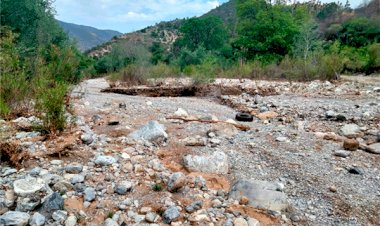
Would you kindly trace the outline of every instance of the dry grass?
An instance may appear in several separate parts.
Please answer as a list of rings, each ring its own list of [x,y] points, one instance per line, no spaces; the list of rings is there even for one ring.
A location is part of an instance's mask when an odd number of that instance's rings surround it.
[[[1,142],[0,145],[0,152],[1,162],[5,161],[9,163],[17,168],[21,168],[24,162],[30,158],[29,154],[25,151],[17,144],[13,142]]]

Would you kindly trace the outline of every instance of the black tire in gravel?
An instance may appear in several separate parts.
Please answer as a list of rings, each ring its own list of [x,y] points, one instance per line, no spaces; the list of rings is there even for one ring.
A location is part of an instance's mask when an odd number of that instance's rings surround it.
[[[251,114],[245,113],[237,113],[235,118],[237,121],[246,122],[252,122],[253,120],[253,116]]]

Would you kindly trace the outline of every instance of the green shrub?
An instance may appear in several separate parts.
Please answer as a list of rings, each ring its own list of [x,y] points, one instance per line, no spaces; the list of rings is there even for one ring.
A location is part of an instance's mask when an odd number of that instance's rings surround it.
[[[121,71],[112,73],[109,75],[109,79],[114,82],[119,81],[123,82],[125,85],[129,86],[147,84],[147,82],[148,68],[143,66],[132,64],[130,65],[129,65],[123,69]]]
[[[176,77],[180,75],[180,69],[173,65],[168,65],[163,63],[159,63],[156,65],[150,66],[148,69],[148,74],[150,78],[154,78],[171,77]]]
[[[376,43],[378,44],[373,44],[368,47],[368,51],[369,59],[365,70],[367,75],[368,74],[376,72],[380,72],[380,43]]]
[[[41,80],[37,91],[36,98],[36,109],[41,115],[43,122],[43,130],[53,134],[58,131],[62,131],[65,127],[66,122],[65,111],[65,98],[68,91],[69,86],[64,82],[59,82],[52,80]]]

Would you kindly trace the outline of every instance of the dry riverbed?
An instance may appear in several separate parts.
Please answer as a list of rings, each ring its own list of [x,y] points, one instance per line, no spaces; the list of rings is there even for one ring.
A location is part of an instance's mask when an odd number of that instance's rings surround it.
[[[115,87],[104,92],[110,86],[105,79],[86,80],[75,88],[72,94],[71,110],[74,114],[67,117],[72,126],[59,137],[48,139],[30,128],[39,121],[36,117],[18,119],[12,122],[1,122],[0,127],[6,139],[1,148],[0,224],[9,225],[76,225],[243,225],[380,225],[380,84],[377,78],[346,78],[336,83],[315,81],[308,83],[298,83],[220,79],[205,87],[183,91],[166,88],[171,86],[188,85],[188,81],[167,80],[149,88],[143,87],[131,91],[124,87]],[[254,116],[253,122],[238,122],[234,120],[238,111],[250,113]],[[154,89],[160,89],[160,97],[155,97]],[[11,151],[17,151],[16,157],[9,159]],[[118,94],[111,92],[126,93],[135,95]]]

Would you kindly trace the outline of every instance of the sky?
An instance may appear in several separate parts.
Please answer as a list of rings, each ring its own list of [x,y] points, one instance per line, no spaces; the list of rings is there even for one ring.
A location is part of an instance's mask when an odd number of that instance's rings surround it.
[[[54,5],[56,12],[56,18],[61,21],[95,27],[99,29],[110,29],[125,33],[141,29],[162,21],[169,21],[178,18],[184,18],[188,17],[199,16],[207,12],[223,3],[229,0],[55,0]],[[358,6],[364,0],[349,0],[352,8]],[[332,0],[322,0],[322,2],[332,2]],[[346,0],[341,0],[344,4]]]

